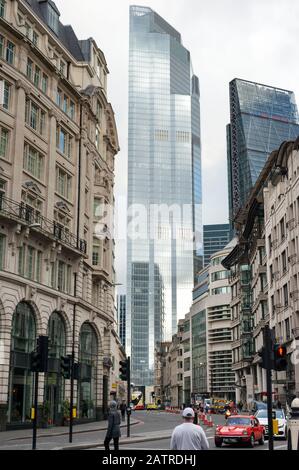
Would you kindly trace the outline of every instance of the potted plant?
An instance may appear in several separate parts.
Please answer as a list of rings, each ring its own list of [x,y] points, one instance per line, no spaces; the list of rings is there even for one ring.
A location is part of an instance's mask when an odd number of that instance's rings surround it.
[[[68,400],[64,400],[62,403],[62,426],[63,426],[69,421],[70,413],[70,404]]]

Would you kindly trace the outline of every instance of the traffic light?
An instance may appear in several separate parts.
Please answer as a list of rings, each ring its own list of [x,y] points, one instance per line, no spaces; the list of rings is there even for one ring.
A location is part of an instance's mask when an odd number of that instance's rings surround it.
[[[61,370],[61,373],[65,379],[70,379],[71,375],[71,356],[61,356],[60,366]]]
[[[128,380],[128,361],[126,360],[124,361],[120,361],[119,363],[121,367],[119,368],[120,376],[119,376],[121,380],[126,381]]]
[[[31,353],[30,358],[30,370],[33,372],[47,372],[48,368],[48,337],[46,336],[39,336],[37,340],[37,349]]]
[[[74,363],[74,380],[79,380],[80,378],[80,372],[81,368],[80,367],[80,363]]]
[[[282,371],[286,370],[287,366],[287,350],[285,345],[283,344],[278,343],[274,344],[274,370],[278,371]]]
[[[39,372],[40,370],[41,365],[40,360],[40,356],[37,351],[32,351],[30,355],[30,368],[31,372]]]
[[[267,369],[268,367],[272,369],[273,368],[272,351],[270,353],[270,358],[265,347],[263,346],[258,352],[258,354],[261,358],[262,359],[260,365],[262,368]],[[270,365],[269,363],[270,360]]]

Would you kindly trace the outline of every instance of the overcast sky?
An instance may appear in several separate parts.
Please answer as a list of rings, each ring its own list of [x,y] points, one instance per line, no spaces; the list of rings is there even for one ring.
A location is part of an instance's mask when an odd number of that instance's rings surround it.
[[[145,3],[133,3],[126,0],[54,0],[60,10],[62,23],[71,24],[80,40],[92,36],[105,54],[110,72],[108,79],[108,94],[116,115],[121,151],[117,156],[116,175],[116,196],[126,195],[127,155],[127,126],[129,15],[129,4],[137,4],[151,7],[181,33],[184,46],[190,51],[195,75],[199,75],[201,94],[201,115],[203,202],[203,220],[204,224],[215,223],[226,223],[228,216],[226,152],[226,125],[229,120],[229,107],[228,84],[230,80],[236,77],[293,90],[299,101],[299,64],[298,59],[299,29],[299,0],[149,0]],[[118,281],[125,282],[124,244],[118,244],[116,253]]]

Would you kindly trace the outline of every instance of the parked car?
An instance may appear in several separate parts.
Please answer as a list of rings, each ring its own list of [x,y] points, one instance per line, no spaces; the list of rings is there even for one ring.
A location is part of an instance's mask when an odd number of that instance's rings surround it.
[[[262,409],[267,409],[267,403],[265,402],[253,400],[251,404],[250,411],[253,415],[254,414],[258,411]]]
[[[275,409],[277,410],[273,410],[273,419],[277,419],[278,421],[278,434],[274,434],[274,437],[278,437],[287,438],[287,420],[284,411],[281,409]],[[269,435],[268,434],[268,420],[267,409],[261,409],[256,412],[255,417],[258,419],[261,424],[265,426],[265,436]]]
[[[258,419],[254,416],[242,415],[233,415],[228,417],[225,425],[217,425],[215,433],[215,447],[221,447],[223,443],[229,444],[244,443],[248,444],[252,449],[257,441],[260,445],[264,445],[265,430],[264,426],[260,424]]]

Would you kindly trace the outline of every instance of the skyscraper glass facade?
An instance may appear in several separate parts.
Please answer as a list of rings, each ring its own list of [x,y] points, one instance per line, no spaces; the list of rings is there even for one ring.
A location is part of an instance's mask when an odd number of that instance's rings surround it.
[[[239,208],[243,206],[263,167],[269,154],[280,146],[283,141],[295,139],[299,136],[298,113],[294,93],[286,90],[235,78],[230,84],[230,107],[231,121],[227,130],[229,203],[230,221],[235,216]]]
[[[204,268],[210,263],[210,258],[213,254],[222,249],[229,243],[230,239],[230,229],[229,224],[216,224],[212,225],[203,225],[203,235],[204,257]]]
[[[124,347],[126,346],[126,295],[118,295],[117,301],[118,319],[118,332],[120,339],[121,342]]]
[[[182,46],[180,34],[150,8],[131,6],[130,11],[129,105],[128,191],[127,311],[126,349],[131,358],[133,382],[138,385],[153,384],[155,345],[157,341],[169,340],[176,331],[178,319],[183,317],[191,306],[194,272],[194,266],[202,263],[202,232],[201,209],[202,200],[201,181],[201,153],[200,130],[199,79],[193,74],[189,51]]]

